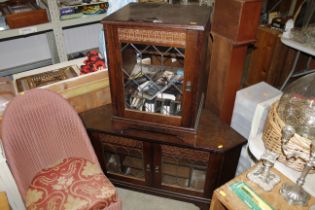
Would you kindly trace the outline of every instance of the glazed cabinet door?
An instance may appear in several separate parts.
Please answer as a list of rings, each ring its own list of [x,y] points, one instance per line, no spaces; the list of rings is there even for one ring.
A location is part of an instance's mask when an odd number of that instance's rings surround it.
[[[151,156],[149,156],[151,147],[150,144],[140,141],[119,136],[109,135],[102,133],[91,133],[91,139],[93,140],[94,148],[97,148],[96,151],[98,157],[102,168],[108,177],[137,184],[144,185],[150,185],[152,181],[151,174]]]
[[[154,166],[154,185],[160,188],[177,192],[199,196],[204,196],[206,187],[206,180],[208,168],[209,154],[208,152],[199,151],[191,149],[172,146],[166,145],[154,145],[154,159],[155,157]]]
[[[200,103],[201,92],[200,87],[203,70],[204,59],[201,55],[205,54],[203,48],[199,46],[206,41],[205,37],[203,33],[190,30],[176,29],[166,29],[139,27],[113,25],[107,24],[105,27],[107,40],[107,44],[112,101],[114,108],[114,115],[130,119],[175,126],[180,126],[190,128],[194,127],[195,119]]]

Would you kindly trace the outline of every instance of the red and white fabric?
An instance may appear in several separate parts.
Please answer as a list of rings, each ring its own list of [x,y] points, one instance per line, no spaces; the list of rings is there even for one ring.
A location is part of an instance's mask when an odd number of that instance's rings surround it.
[[[116,189],[104,175],[99,166],[85,159],[79,158],[67,158],[58,163],[54,166],[42,170],[36,175],[27,191],[25,203],[28,210],[54,209],[63,210],[76,210],[99,209],[103,209],[113,203],[117,202]]]

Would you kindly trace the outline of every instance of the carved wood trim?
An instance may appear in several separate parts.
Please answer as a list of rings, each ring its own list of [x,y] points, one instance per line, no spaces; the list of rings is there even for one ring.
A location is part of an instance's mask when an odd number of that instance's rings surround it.
[[[123,146],[125,147],[141,149],[143,148],[143,142],[128,138],[118,136],[108,135],[101,133],[94,133],[96,134],[92,134],[96,137],[101,141],[106,143]]]
[[[119,41],[124,42],[138,42],[151,43],[155,43],[161,45],[176,46],[185,47],[186,43],[186,33],[183,32],[165,31],[158,30],[144,29],[120,28],[118,28],[118,37]]]

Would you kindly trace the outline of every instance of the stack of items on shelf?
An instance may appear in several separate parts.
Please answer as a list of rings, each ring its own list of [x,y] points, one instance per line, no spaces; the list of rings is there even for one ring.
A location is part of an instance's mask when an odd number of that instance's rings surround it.
[[[1,12],[0,21],[0,27],[4,29],[8,27],[13,29],[14,28],[26,27],[27,26],[45,23],[48,22],[48,17],[46,11],[46,10],[41,8],[37,5],[35,0],[26,0],[22,1],[12,0],[8,0],[10,1],[5,1],[1,3],[0,4],[0,14]],[[5,20],[6,23],[4,23],[4,18]]]
[[[94,50],[92,51],[91,51],[87,54],[87,58],[84,62],[84,66],[83,64],[80,69],[80,74],[86,74],[92,72],[99,71],[97,70],[102,70],[106,68],[106,65],[103,59],[100,58],[98,52]]]
[[[102,14],[106,13],[109,6],[108,0],[60,0],[59,2],[60,18],[63,19],[67,19],[76,18],[80,17],[84,15],[93,15]]]

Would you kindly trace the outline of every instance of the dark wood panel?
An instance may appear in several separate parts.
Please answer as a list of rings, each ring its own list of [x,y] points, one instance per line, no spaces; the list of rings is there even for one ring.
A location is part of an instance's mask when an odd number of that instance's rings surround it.
[[[122,116],[124,112],[124,91],[123,86],[119,84],[122,83],[122,79],[123,77],[121,69],[122,65],[121,60],[120,45],[118,39],[117,31],[117,27],[116,27],[112,25],[106,25],[104,29],[105,31],[106,41],[106,45],[108,64],[110,84],[111,98],[113,107],[115,107],[112,112],[116,115]]]
[[[260,11],[262,0],[220,0],[215,2],[214,12],[211,31],[214,39],[208,84],[206,104],[206,107],[218,114],[221,119],[228,123],[230,122],[233,108],[236,91],[240,88],[241,76],[243,73],[243,68],[247,47],[251,43],[255,41],[255,33],[259,23]]]
[[[206,28],[210,17],[211,11],[209,7],[203,6],[201,7],[197,5],[181,5],[159,4],[154,4],[146,3],[140,4],[134,3],[130,3],[119,11],[107,17],[102,21],[105,23],[111,23],[123,25],[153,26],[159,25],[162,27],[178,28],[182,29],[203,30]]]
[[[143,143],[144,147],[143,149],[144,159],[144,163],[145,177],[145,181],[146,185],[153,185],[155,182],[153,172],[152,174],[153,170],[154,164],[151,163],[154,163],[154,156],[151,155],[154,154],[154,146],[149,143],[145,142]]]
[[[183,109],[182,111],[183,115],[182,122],[182,126],[187,127],[194,127],[194,125],[196,118],[197,109],[199,108],[200,98],[198,92],[203,91],[199,85],[202,75],[204,66],[202,66],[202,61],[200,59],[202,55],[200,54],[203,52],[201,47],[205,44],[203,39],[202,39],[204,35],[200,33],[196,33],[195,31],[187,31],[186,36],[187,36],[186,41],[185,64],[184,66],[185,70],[185,83],[183,86],[183,98],[182,103]],[[188,90],[187,84],[190,83],[191,88]]]
[[[288,76],[292,68],[295,57],[297,52],[295,49],[288,47],[282,43],[279,36],[281,33],[279,31],[266,26],[259,26],[257,34],[257,42],[255,43],[255,47],[251,55],[250,63],[249,64],[248,75],[245,79],[244,85],[247,86],[263,81],[264,81],[277,88],[280,88]],[[302,53],[298,61],[296,68],[296,72],[302,71],[306,68],[309,56]],[[311,63],[310,68],[314,68]]]
[[[292,68],[294,59],[296,54],[296,50],[288,47],[281,42],[279,35],[282,33],[277,30],[273,29],[266,26],[259,26],[257,34],[257,41],[251,55],[250,63],[249,64],[248,75],[245,79],[244,85],[247,86],[252,85],[259,82],[264,81],[279,89],[289,74]],[[305,64],[307,59],[302,60],[304,56],[302,55],[296,69],[298,70],[305,68]]]
[[[251,42],[255,40],[255,34],[259,20],[261,8],[261,0],[218,0],[220,1],[215,1],[215,5],[213,18],[212,31],[221,35],[231,40],[236,43],[247,43]]]
[[[153,153],[151,155],[153,154],[153,170],[154,176],[153,174],[154,180],[153,186],[160,188],[161,186],[162,175],[161,173],[162,169],[161,162],[161,146],[157,144],[152,144],[153,148]]]
[[[221,164],[222,168],[219,175],[218,174],[218,179],[216,185],[216,187],[218,187],[224,184],[233,178],[234,178],[236,169],[239,160],[240,152],[242,147],[243,146],[239,145],[230,150],[224,154]]]
[[[220,119],[224,120],[225,122],[229,123],[231,118],[235,99],[236,91],[240,89],[241,80],[243,72],[243,67],[245,56],[247,49],[247,45],[234,46],[232,41],[222,36],[215,33],[212,33],[214,41],[213,46],[212,56],[211,60],[207,92],[206,104],[206,108],[210,109],[219,115]]]
[[[207,174],[207,177],[214,177],[218,177],[221,171],[222,167],[222,160],[224,157],[222,154],[214,153],[209,158]],[[217,179],[210,179],[208,178],[206,181],[204,191],[205,196],[210,197],[211,199],[213,191],[218,187],[218,183]]]
[[[250,1],[244,2],[243,9],[242,7],[241,14],[239,32],[237,40],[239,42],[251,42],[255,40],[255,35],[257,31],[257,27],[259,24],[261,8],[261,4],[262,0],[259,0],[255,1]]]

